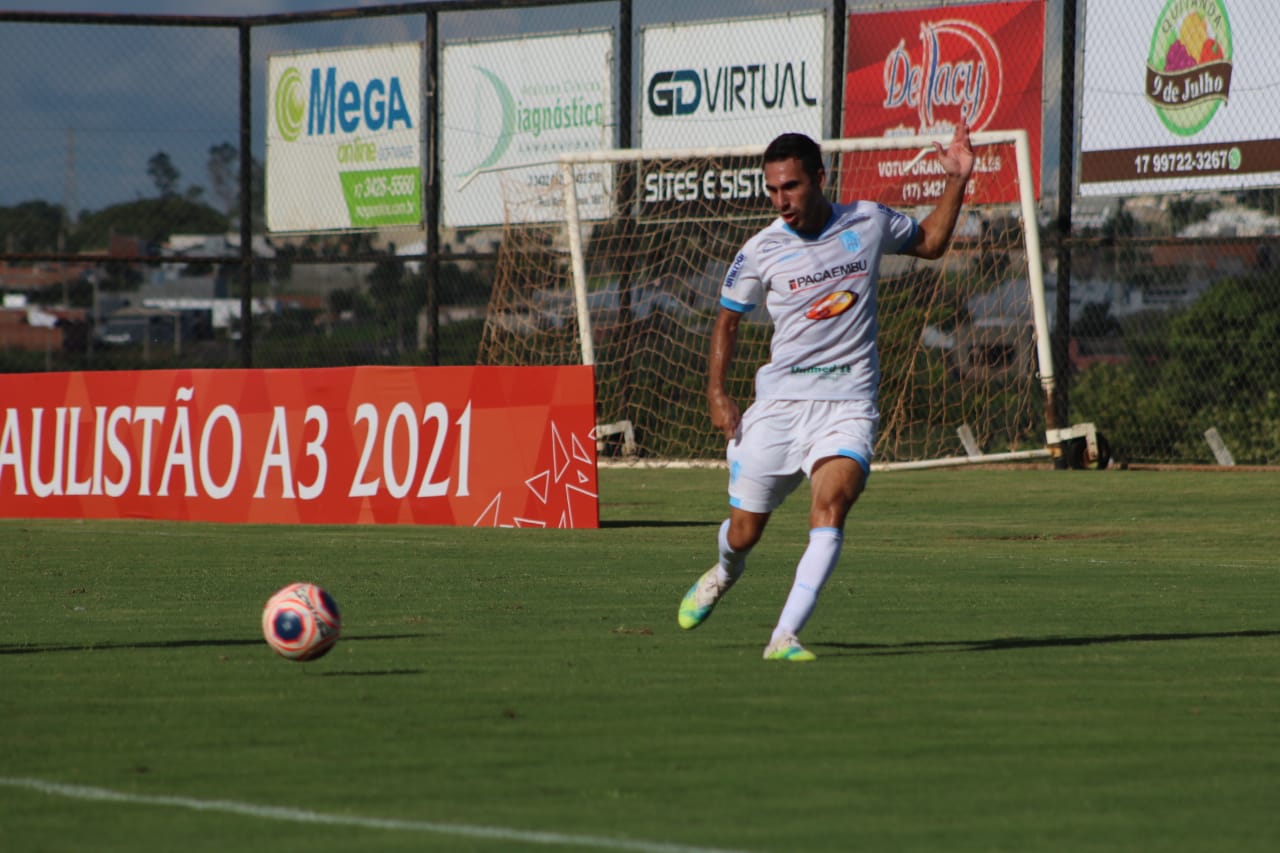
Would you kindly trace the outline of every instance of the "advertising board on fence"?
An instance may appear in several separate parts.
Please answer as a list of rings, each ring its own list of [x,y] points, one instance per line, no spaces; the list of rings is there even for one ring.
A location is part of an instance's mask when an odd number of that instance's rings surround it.
[[[763,146],[781,132],[803,132],[815,139],[822,138],[826,111],[825,12],[752,19],[654,25],[641,29],[642,97],[640,136],[644,150],[757,144]]]
[[[267,229],[278,232],[373,229],[384,226],[411,226],[423,224],[421,173],[423,123],[421,89],[423,47],[419,42],[305,53],[285,53],[268,57],[266,180]]]
[[[1079,191],[1083,196],[1232,189],[1280,185],[1280,115],[1275,108],[1280,82],[1280,53],[1265,44],[1275,38],[1276,6],[1273,0],[1145,0],[1137,3],[1089,5],[1086,23],[1081,114]]]
[[[454,228],[500,225],[506,222],[555,222],[563,217],[560,195],[561,175],[557,159],[561,154],[614,148],[613,85],[613,32],[607,30],[444,45],[442,52],[441,169],[444,226]],[[582,219],[603,219],[611,216],[612,171],[604,165],[578,169],[578,202]]]
[[[641,142],[646,151],[752,145],[763,149],[771,139],[784,132],[801,132],[821,140],[826,112],[825,12],[763,18],[649,26],[642,30]],[[640,217],[713,216],[757,207],[762,214],[770,209],[759,156],[697,159],[684,162],[643,161]]]
[[[957,123],[964,119],[973,131],[1025,129],[1029,138],[1035,195],[1039,197],[1042,124],[1042,71],[1044,48],[1044,2],[1040,1],[978,4],[849,15],[843,137],[909,136],[914,135],[949,136]],[[841,201],[870,197],[891,205],[932,205],[941,191],[941,171],[934,156],[925,157],[904,174],[917,152],[847,155],[842,168]],[[969,203],[1017,203],[1016,165],[1012,157],[996,160],[980,157],[970,187]]]
[[[588,366],[558,367],[364,367],[280,370],[170,370],[0,375],[0,509],[0,517],[129,518],[247,523],[364,523],[593,528],[598,526],[593,369]]]

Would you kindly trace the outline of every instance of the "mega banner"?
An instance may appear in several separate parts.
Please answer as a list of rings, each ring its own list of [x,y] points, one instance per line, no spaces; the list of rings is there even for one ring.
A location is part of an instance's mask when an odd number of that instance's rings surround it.
[[[373,229],[385,226],[416,226],[423,223],[422,192],[422,135],[426,131],[421,112],[422,44],[410,43],[306,53],[287,53],[268,57],[266,180],[267,229],[278,232]]]
[[[609,30],[444,45],[442,53],[442,216],[446,227],[457,228],[499,225],[505,222],[541,222],[558,220],[564,215],[560,197],[561,172],[557,159],[561,154],[606,149],[614,147],[613,86],[613,33]],[[582,219],[602,219],[611,216],[612,171],[606,166],[578,170],[578,201]]]
[[[0,375],[0,515],[11,517],[130,518],[246,523],[415,524],[511,527],[593,528],[598,526],[593,368],[581,366],[557,367],[361,367],[278,370],[171,370]]]
[[[1030,143],[1035,196],[1040,195],[1044,36],[1044,3],[1040,1],[976,4],[849,15],[843,137],[865,137],[926,135],[948,137],[959,120],[967,121],[972,131],[1025,129]],[[841,201],[869,197],[897,205],[932,204],[940,188],[941,169],[932,155],[914,162],[914,152],[848,155],[842,170]],[[971,203],[1017,203],[1016,165],[1011,158],[979,158],[967,201]],[[1000,180],[982,180],[985,173],[998,173]]]
[[[1280,86],[1280,53],[1261,44],[1275,37],[1277,18],[1275,0],[1140,0],[1129,4],[1090,3],[1086,23],[1081,106],[1079,192],[1083,195],[1118,195],[1165,192],[1226,190],[1280,185],[1280,115],[1274,107]]]

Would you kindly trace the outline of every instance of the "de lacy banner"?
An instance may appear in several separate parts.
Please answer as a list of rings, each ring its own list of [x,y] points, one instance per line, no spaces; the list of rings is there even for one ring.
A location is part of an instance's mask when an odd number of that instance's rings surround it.
[[[1042,71],[1044,44],[1044,2],[1021,2],[960,5],[895,12],[851,14],[849,20],[843,137],[869,137],[925,135],[947,137],[962,119],[975,131],[1025,129],[1030,144],[1035,196],[1039,196],[1042,123]],[[842,173],[841,199],[872,198],[893,205],[935,204],[944,180],[935,156],[926,157],[911,166],[915,151],[890,154],[848,155]],[[1012,157],[980,156],[967,200],[972,203],[1017,203],[1016,165]]]
[[[594,528],[598,526],[593,368],[581,366],[558,367],[366,367],[295,370],[191,370],[18,374],[0,375],[0,515],[9,517],[130,518],[248,523],[367,523],[521,527]]]

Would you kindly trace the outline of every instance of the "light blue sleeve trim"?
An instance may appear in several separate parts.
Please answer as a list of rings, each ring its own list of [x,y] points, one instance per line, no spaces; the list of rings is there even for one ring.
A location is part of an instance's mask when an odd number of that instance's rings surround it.
[[[871,472],[870,467],[870,462],[857,452],[850,450],[840,449],[837,455],[852,459],[857,462],[862,469],[865,477],[869,477]]]
[[[736,508],[741,508],[741,503],[740,499],[731,497],[729,501],[729,506]]]
[[[734,311],[742,313],[748,313],[757,306],[750,304],[742,303],[732,300],[725,296],[721,296],[720,301],[721,306]]]

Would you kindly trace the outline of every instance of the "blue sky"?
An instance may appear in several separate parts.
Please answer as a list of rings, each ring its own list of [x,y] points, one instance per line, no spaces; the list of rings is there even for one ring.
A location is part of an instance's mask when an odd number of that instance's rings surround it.
[[[209,148],[221,142],[238,142],[237,35],[235,29],[80,27],[0,24],[0,107],[6,115],[0,134],[7,158],[0,158],[0,207],[35,199],[66,204],[75,212],[153,195],[156,187],[147,173],[147,160],[160,150],[168,154],[181,174],[180,191],[194,185],[206,188],[206,200],[212,201],[207,165]],[[422,16],[392,16],[253,30],[255,156],[265,160],[262,130],[266,56],[272,53],[356,44],[392,43],[423,38]],[[176,0],[0,0],[0,11],[158,15],[247,16],[403,5],[359,0],[212,0],[200,4]],[[615,3],[446,15],[441,18],[441,40],[611,26],[615,21]],[[737,17],[827,8],[823,0],[633,0],[636,26],[671,21]],[[1061,0],[1049,0],[1046,31],[1050,59],[1044,72],[1049,86],[1056,86],[1056,40],[1060,38],[1054,12]],[[1054,110],[1046,110],[1045,146],[1058,137]],[[883,8],[883,0],[849,0],[849,8]]]

